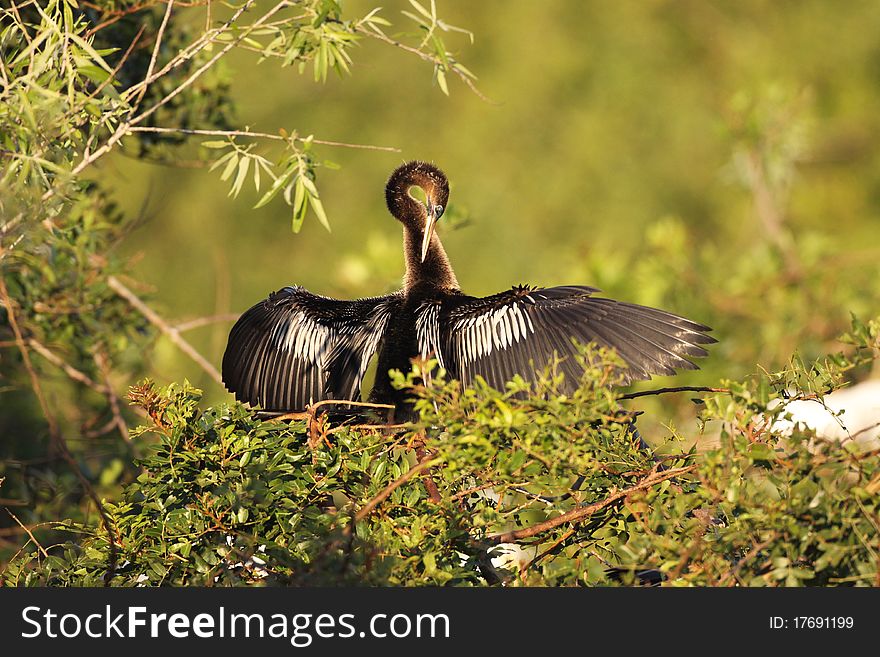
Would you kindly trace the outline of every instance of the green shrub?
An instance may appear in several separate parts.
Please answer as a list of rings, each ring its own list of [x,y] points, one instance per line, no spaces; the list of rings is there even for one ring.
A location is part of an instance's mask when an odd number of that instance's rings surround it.
[[[549,371],[534,387],[515,379],[502,393],[479,383],[472,389],[424,375],[423,365],[395,383],[412,389],[423,422],[403,428],[328,423],[324,416],[266,420],[240,405],[200,408],[200,392],[187,384],[159,389],[149,381],[132,389],[130,397],[153,421],[133,434],[141,441],[154,440],[137,481],[128,486],[121,501],[104,504],[116,536],[113,553],[101,523],[61,523],[71,540],[46,556],[35,548],[13,560],[4,577],[8,585],[259,585],[264,584],[467,585],[611,585],[659,581],[673,585],[875,585],[878,577],[880,461],[878,450],[858,454],[856,441],[830,442],[800,429],[786,436],[773,423],[786,413],[782,398],[822,398],[811,389],[840,387],[845,372],[874,357],[880,324],[856,325],[853,351],[807,368],[796,362],[785,373],[757,375],[699,399],[702,432],[717,435],[717,447],[674,451],[668,457],[642,447],[633,423],[636,414],[613,388],[613,362],[607,355],[584,351],[587,369],[578,391],[568,396],[557,393],[558,377]],[[504,545],[518,545],[524,558],[499,562]]]

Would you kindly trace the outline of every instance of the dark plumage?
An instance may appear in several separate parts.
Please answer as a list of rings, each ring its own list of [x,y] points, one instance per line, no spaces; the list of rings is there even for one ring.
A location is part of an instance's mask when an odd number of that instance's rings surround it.
[[[625,363],[624,381],[647,379],[656,374],[673,374],[676,369],[697,369],[689,358],[708,355],[702,345],[715,342],[703,325],[661,310],[591,296],[599,290],[584,286],[537,288],[522,286],[481,299],[463,294],[434,227],[444,211],[449,193],[447,178],[437,167],[423,162],[410,162],[394,170],[385,188],[389,212],[403,224],[406,273],[402,290],[390,295],[346,302],[314,295],[299,287],[286,287],[246,311],[232,329],[222,365],[224,384],[238,399],[274,411],[300,410],[314,402],[325,399],[358,400],[362,378],[372,357],[378,352],[377,374],[370,401],[395,404],[399,417],[411,414],[402,392],[393,389],[387,374],[390,369],[409,370],[412,357],[435,357],[451,376],[467,384],[480,374],[492,387],[500,387],[516,373],[530,381],[558,353],[569,391],[577,385],[581,369],[574,358],[574,340],[614,348]],[[423,189],[427,202],[417,201],[409,192],[415,185]]]

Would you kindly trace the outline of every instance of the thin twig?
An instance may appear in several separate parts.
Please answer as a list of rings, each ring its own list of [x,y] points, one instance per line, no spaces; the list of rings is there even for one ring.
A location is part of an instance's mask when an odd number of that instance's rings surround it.
[[[333,428],[326,432],[328,435],[345,430],[378,430],[401,429],[411,427],[411,424],[407,423],[385,424],[368,424],[358,424],[350,425],[344,424]]]
[[[550,554],[554,552],[557,548],[575,533],[575,529],[570,529],[565,532],[544,551],[537,555],[524,566],[521,569],[521,573],[526,571]]]
[[[117,64],[106,79],[97,86],[94,91],[89,94],[89,98],[95,98],[107,85],[111,84],[130,56],[134,48],[143,34],[146,26],[142,25]]]
[[[6,510],[7,512],[19,526],[23,529],[38,548],[43,555],[43,556],[48,558],[49,555],[32,533],[29,528],[28,528],[7,508]]]
[[[424,470],[444,462],[442,458],[435,458],[420,462],[400,477],[386,486],[382,491],[370,500],[354,515],[354,523],[360,522],[364,519],[395,490]]]
[[[35,339],[30,337],[27,341],[28,346],[52,364],[61,369],[69,378],[90,388],[102,395],[107,395],[108,391],[107,387],[96,382],[88,376],[65,361]]]
[[[649,488],[661,482],[694,470],[697,465],[688,466],[652,473],[636,484],[611,495],[602,501],[578,508],[551,519],[523,529],[506,532],[487,537],[491,542],[498,543],[515,542],[524,538],[528,538],[571,522],[580,522],[603,509],[635,492]]]
[[[86,2],[81,0],[80,4],[101,12],[105,16],[111,16],[108,19],[91,28],[86,33],[87,38],[101,30],[114,24],[127,16],[147,9],[151,9],[158,4],[164,4],[168,0],[155,0],[130,7],[123,10],[109,11],[104,7],[92,2]],[[189,2],[183,1],[178,3],[178,6],[185,7],[194,7],[206,4],[210,4],[213,0],[196,0]]]
[[[120,435],[133,451],[136,457],[140,456],[138,449],[133,443],[130,436],[127,424],[122,416],[119,400],[112,386],[110,378],[110,369],[107,357],[103,350],[99,349],[94,352],[93,357],[98,368],[101,373],[106,385],[107,393],[107,398],[109,402],[114,422],[118,430]]]
[[[633,399],[645,396],[679,392],[702,392],[725,393],[731,393],[730,389],[698,386],[683,386],[679,387],[670,387],[644,391],[629,393],[620,396],[619,399]]]
[[[314,417],[316,410],[325,405],[346,405],[364,407],[387,409],[393,409],[395,405],[347,400],[328,399],[330,400],[322,400],[311,405],[306,410],[280,414],[269,418],[274,421],[299,420]]]
[[[245,130],[194,129],[145,126],[135,126],[130,128],[129,132],[155,133],[162,134],[177,134],[207,136],[240,137],[245,137],[265,139],[277,141],[289,141],[289,137],[285,137],[279,134],[275,134]],[[401,149],[394,147],[351,143],[318,139],[313,138],[308,141],[315,144],[340,147],[400,153]],[[295,140],[301,142],[307,141],[304,137],[296,137]]]
[[[437,58],[414,47],[409,46],[389,37],[381,32],[368,29],[362,26],[356,26],[355,31],[359,33],[381,41],[415,55],[422,59],[431,63],[437,66],[443,63]],[[481,92],[467,75],[454,66],[446,68],[453,71],[469,89],[483,101],[490,104],[497,105],[498,103],[490,99]]]
[[[228,313],[198,318],[178,323],[173,328],[180,332],[184,332],[190,330],[215,323],[224,322],[229,322],[237,320],[240,314],[236,313]]]
[[[165,30],[169,20],[172,10],[174,4],[174,0],[168,0],[163,18],[158,31],[145,78],[146,79],[150,77],[154,71]],[[131,104],[133,111],[136,110],[148,88],[146,84],[140,90]]]
[[[203,369],[218,384],[223,385],[222,377],[215,367],[206,359],[187,341],[180,335],[180,331],[169,324],[128,288],[115,277],[111,275],[107,280],[109,287],[126,300],[133,307],[141,313],[147,320],[158,328],[177,346]]]

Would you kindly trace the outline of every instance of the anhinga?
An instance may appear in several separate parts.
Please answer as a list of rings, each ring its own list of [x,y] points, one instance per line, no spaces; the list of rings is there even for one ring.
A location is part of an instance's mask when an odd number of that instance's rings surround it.
[[[301,410],[322,399],[358,400],[360,385],[371,358],[378,352],[377,374],[370,401],[395,405],[398,419],[412,416],[404,391],[393,389],[387,372],[392,369],[409,371],[413,357],[434,357],[450,376],[466,384],[479,374],[493,387],[500,388],[517,373],[530,382],[558,354],[566,390],[577,387],[581,372],[573,340],[613,348],[625,363],[624,382],[649,378],[655,374],[673,374],[676,369],[697,369],[688,358],[708,355],[701,345],[715,342],[706,326],[661,310],[592,296],[598,289],[581,285],[543,288],[520,286],[482,299],[463,294],[434,226],[443,214],[450,190],[444,173],[429,163],[413,161],[396,168],[385,185],[389,212],[403,224],[406,271],[402,289],[386,296],[347,301],[315,295],[298,286],[282,288],[244,313],[231,330],[222,366],[224,384],[238,399],[271,411]],[[424,191],[425,202],[417,201],[409,191],[418,186]]]

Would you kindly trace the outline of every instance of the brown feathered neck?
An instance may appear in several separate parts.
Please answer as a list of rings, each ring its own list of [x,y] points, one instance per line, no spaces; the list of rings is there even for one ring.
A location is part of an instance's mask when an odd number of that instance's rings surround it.
[[[428,219],[428,212],[425,204],[414,198],[410,193],[411,187],[420,187],[424,193],[429,207],[440,205],[445,208],[449,194],[448,182],[444,173],[432,164],[414,160],[397,168],[390,176],[386,186],[386,203],[391,214],[403,224],[406,271],[403,288],[408,291],[416,287],[431,287],[449,290],[459,290],[458,282],[436,230],[433,234],[424,263],[421,259],[421,246]]]

